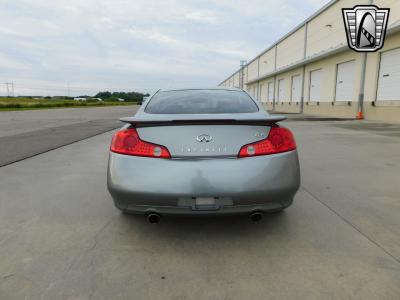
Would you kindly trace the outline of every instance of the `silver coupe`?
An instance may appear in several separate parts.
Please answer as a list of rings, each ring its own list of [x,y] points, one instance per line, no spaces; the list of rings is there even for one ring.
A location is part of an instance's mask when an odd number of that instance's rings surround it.
[[[158,223],[162,215],[211,215],[248,214],[253,221],[259,221],[266,212],[280,211],[291,205],[300,184],[300,176],[299,163],[295,140],[290,130],[277,124],[286,117],[268,114],[262,105],[241,89],[225,88],[207,88],[205,89],[180,89],[160,90],[144,102],[135,116],[120,119],[127,124],[113,135],[110,149],[108,169],[108,187],[117,208],[128,213],[145,214],[151,223]]]

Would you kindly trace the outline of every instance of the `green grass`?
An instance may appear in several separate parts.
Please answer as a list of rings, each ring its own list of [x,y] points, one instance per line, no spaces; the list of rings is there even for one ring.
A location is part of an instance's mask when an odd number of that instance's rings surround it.
[[[19,98],[0,98],[0,111],[21,110],[28,110],[47,109],[54,108],[77,107],[83,107],[81,108],[90,107],[94,107],[124,105],[132,105],[137,104],[132,102],[122,102],[106,101],[100,102],[96,100],[79,101],[64,99],[41,99]]]

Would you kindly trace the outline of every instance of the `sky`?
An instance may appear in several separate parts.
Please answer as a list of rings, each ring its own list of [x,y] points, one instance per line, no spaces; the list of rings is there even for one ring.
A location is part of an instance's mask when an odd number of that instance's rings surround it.
[[[0,95],[8,95],[6,82],[13,83],[14,95],[92,95],[101,90],[151,92],[161,88],[182,87],[215,86],[238,69],[240,60],[250,60],[323,6],[328,0],[218,0],[213,1],[177,0],[111,0],[105,1],[85,0],[0,0]],[[9,94],[13,88],[9,83]]]

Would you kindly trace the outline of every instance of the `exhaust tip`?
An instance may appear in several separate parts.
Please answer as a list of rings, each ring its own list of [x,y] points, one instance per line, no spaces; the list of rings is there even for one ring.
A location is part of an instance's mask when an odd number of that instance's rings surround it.
[[[250,214],[250,220],[255,223],[257,223],[261,221],[264,215],[262,212],[256,211],[258,212],[254,212]]]
[[[161,218],[161,216],[159,214],[155,213],[151,213],[147,215],[147,220],[152,224],[156,224],[160,222]]]

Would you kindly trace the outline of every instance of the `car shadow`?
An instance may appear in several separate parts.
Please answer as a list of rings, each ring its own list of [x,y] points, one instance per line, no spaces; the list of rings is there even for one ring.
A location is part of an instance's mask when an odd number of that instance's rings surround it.
[[[222,236],[226,238],[242,237],[248,235],[255,237],[258,235],[264,236],[269,234],[273,235],[286,230],[290,231],[289,218],[290,211],[265,214],[263,219],[259,222],[255,223],[250,220],[248,216],[218,216],[184,217],[166,216],[162,218],[160,223],[156,224],[150,224],[145,216],[137,215],[131,215],[121,214],[120,225],[124,226],[126,230],[135,229],[135,233],[140,233],[147,236],[152,236],[161,239],[168,239],[177,237],[181,237],[187,239],[196,238],[200,237],[210,239],[217,239]]]

